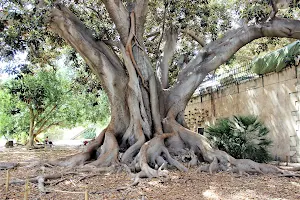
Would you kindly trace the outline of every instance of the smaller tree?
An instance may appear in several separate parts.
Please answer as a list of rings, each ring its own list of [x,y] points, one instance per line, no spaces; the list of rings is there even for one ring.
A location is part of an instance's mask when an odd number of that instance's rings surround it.
[[[16,136],[21,136],[23,132],[24,133],[27,132],[29,128],[29,124],[26,121],[23,115],[25,113],[21,113],[22,104],[18,101],[9,93],[0,86],[0,136],[4,136],[7,140],[10,139],[18,137]]]
[[[234,116],[230,118],[219,119],[215,125],[209,127],[206,131],[209,140],[212,141],[213,145],[221,150],[225,151],[234,157],[239,159],[243,159],[247,158],[259,162],[265,162],[270,161],[271,157],[267,149],[272,142],[266,137],[269,131],[267,127],[261,122],[260,122],[256,116],[250,116]]]
[[[1,94],[3,102],[3,106],[0,112],[0,118],[6,119],[1,125],[0,129],[2,134],[11,134],[15,132],[20,134],[20,131],[13,131],[15,127],[19,127],[23,130],[28,130],[28,146],[33,146],[35,138],[41,133],[54,126],[71,127],[77,124],[83,123],[88,120],[88,121],[97,122],[96,116],[103,120],[109,116],[109,107],[104,93],[100,91],[94,92],[85,92],[79,84],[77,84],[63,75],[54,70],[41,70],[34,73],[30,72],[24,73],[24,66],[15,78],[5,83]]]
[[[83,135],[82,133],[84,139],[94,139],[96,136],[96,128],[94,127],[90,127],[92,128],[87,128],[83,131]]]

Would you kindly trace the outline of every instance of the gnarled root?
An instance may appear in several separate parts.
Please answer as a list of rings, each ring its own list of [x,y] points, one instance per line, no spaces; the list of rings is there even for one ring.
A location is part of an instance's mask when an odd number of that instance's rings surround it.
[[[185,128],[176,122],[176,120],[172,118],[165,118],[163,122],[165,127],[168,129],[171,129],[180,136],[180,137],[187,146],[190,149],[198,155],[198,157],[202,156],[205,161],[210,163],[209,165],[201,166],[198,170],[198,172],[204,171],[212,174],[219,171],[228,171],[233,173],[237,173],[241,176],[245,174],[247,175],[255,173],[262,174],[280,174],[284,176],[291,176],[290,172],[282,170],[274,166],[267,164],[263,164],[255,162],[249,159],[236,159],[231,156],[225,152],[220,150],[213,149],[205,137],[199,134],[193,132]]]
[[[100,152],[100,154],[96,160],[90,163],[89,164],[89,165],[98,166],[102,166],[104,167],[116,164],[118,163],[118,155],[119,149],[117,141],[113,133],[108,129],[104,129],[100,134],[93,142],[88,145],[86,151],[80,153],[56,160],[51,160],[46,163],[55,166],[69,167],[71,168],[77,166],[82,166],[92,159],[95,159],[96,151]]]
[[[91,158],[91,153],[89,152],[85,152],[81,153],[69,156],[68,157],[56,160],[51,160],[46,163],[55,166],[65,167],[69,167],[71,168],[76,166],[80,166],[84,165],[85,162]]]
[[[137,170],[141,170],[140,172],[135,175],[134,184],[133,182],[134,185],[138,183],[139,182],[139,178],[146,177],[150,178],[155,177],[167,176],[168,172],[168,171],[163,169],[166,165],[166,163],[170,163],[169,164],[174,166],[180,170],[183,171],[187,171],[187,168],[185,167],[180,163],[174,159],[172,158],[164,144],[164,139],[165,139],[173,135],[172,133],[165,133],[167,134],[158,135],[149,141],[144,144],[141,148],[139,153],[133,163]],[[160,164],[160,166],[156,171],[157,166],[159,166]],[[150,163],[150,167],[148,163]]]
[[[94,161],[90,163],[89,164],[89,165],[98,166],[102,166],[104,167],[116,164],[120,161],[118,161],[118,156],[119,148],[118,143],[115,136],[114,136],[112,132],[108,131],[105,133],[105,137],[103,145],[100,147],[101,149],[99,157]]]
[[[133,158],[138,152],[143,144],[144,144],[146,140],[141,126],[140,123],[137,123],[135,130],[133,130],[135,134],[135,136],[136,142],[126,150],[124,154],[123,154],[121,159],[122,163],[128,163],[132,162]],[[126,138],[122,141],[126,141],[127,140]]]
[[[20,164],[19,163],[5,162],[0,162],[0,170],[9,169],[11,169],[16,167]]]
[[[198,162],[198,158],[192,149],[190,152],[190,157],[191,159],[188,164],[188,168],[192,167],[197,165]]]

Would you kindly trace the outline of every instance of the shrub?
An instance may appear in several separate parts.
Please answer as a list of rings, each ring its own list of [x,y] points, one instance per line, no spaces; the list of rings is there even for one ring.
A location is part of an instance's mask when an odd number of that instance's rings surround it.
[[[266,162],[271,160],[271,156],[267,149],[272,143],[266,136],[270,130],[266,127],[263,123],[259,121],[257,117],[252,115],[248,116],[234,116],[231,118],[226,118],[218,120],[215,125],[207,128],[206,133],[208,138],[213,144],[213,145],[221,150],[225,151],[234,157],[240,159],[245,159],[245,158],[253,160],[257,162]]]
[[[85,139],[92,139],[96,137],[96,128],[86,128],[83,133],[84,140]]]

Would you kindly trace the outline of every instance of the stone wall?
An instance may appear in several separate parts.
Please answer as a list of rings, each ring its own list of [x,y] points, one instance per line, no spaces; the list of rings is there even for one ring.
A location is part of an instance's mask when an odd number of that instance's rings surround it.
[[[216,119],[225,117],[229,117],[233,115],[247,115],[251,114],[256,115],[261,119],[270,130],[269,136],[273,143],[270,151],[275,159],[286,160],[286,156],[290,156],[292,161],[296,162],[300,162],[300,134],[299,129],[300,127],[299,118],[300,82],[300,66],[287,68],[279,73],[271,73],[249,81],[236,85],[231,85],[218,91],[195,97],[191,99],[186,109],[185,114],[186,121],[191,130],[197,131],[201,127],[206,127],[215,123]]]

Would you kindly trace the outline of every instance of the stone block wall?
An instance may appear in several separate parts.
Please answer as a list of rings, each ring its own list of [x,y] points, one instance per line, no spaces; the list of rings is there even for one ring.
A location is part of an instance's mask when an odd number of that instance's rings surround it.
[[[218,118],[229,117],[233,115],[247,115],[251,114],[256,115],[261,119],[270,130],[269,136],[273,143],[270,151],[275,159],[286,160],[286,156],[290,156],[292,161],[296,162],[300,162],[300,112],[300,106],[299,102],[300,98],[300,66],[287,68],[278,73],[271,73],[249,81],[239,84],[234,84],[214,92],[208,93],[204,95],[195,97],[191,99],[186,109],[185,114],[186,121],[190,129],[197,131],[200,127],[204,128],[215,123]]]

